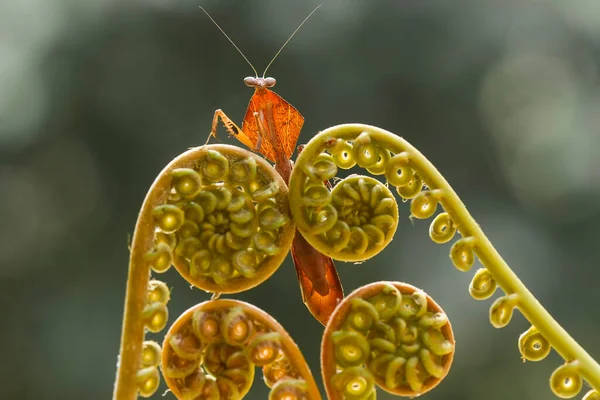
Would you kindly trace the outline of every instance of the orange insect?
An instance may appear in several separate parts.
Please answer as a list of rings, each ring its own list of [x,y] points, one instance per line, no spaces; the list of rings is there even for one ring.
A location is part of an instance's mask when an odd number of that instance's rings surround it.
[[[270,89],[275,85],[276,79],[265,76],[267,70],[282,50],[300,28],[320,6],[308,15],[282,46],[267,66],[263,75],[259,78],[256,70],[247,58],[204,8],[200,7],[237,50],[251,67],[256,76],[243,79],[246,85],[255,89],[244,117],[241,130],[221,109],[215,111],[210,135],[215,137],[219,120],[221,120],[229,133],[249,148],[260,153],[275,164],[275,169],[288,184],[293,165],[291,159],[305,118],[289,103]],[[325,325],[336,306],[344,297],[342,287],[332,259],[324,255],[310,245],[297,230],[290,250],[291,251],[304,302],[313,316]]]

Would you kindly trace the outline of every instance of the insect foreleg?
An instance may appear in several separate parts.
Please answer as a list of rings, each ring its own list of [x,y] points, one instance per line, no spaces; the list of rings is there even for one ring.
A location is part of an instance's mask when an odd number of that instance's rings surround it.
[[[210,133],[207,139],[206,143],[207,145],[211,135],[217,139],[217,131],[219,119],[221,120],[224,126],[228,132],[230,136],[233,136],[244,144],[250,148],[253,148],[253,144],[245,133],[220,109],[217,109],[214,114]]]

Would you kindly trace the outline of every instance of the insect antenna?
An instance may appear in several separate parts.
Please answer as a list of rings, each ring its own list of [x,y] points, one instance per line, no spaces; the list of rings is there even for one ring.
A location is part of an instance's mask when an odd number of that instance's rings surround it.
[[[212,17],[202,6],[198,6],[210,19],[223,34],[235,48],[241,55],[250,66],[254,72],[256,77],[258,77],[258,74],[256,69],[244,54],[233,41]]]
[[[265,78],[266,73],[269,68],[281,52],[283,49],[294,36],[307,20],[315,13],[317,9],[321,7],[321,5],[319,5],[304,19],[296,29],[285,42],[277,52],[265,69],[263,73],[262,77]]]

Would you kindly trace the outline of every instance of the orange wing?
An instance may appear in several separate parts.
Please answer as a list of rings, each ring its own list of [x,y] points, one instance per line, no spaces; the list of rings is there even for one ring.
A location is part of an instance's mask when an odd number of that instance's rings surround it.
[[[339,303],[344,298],[343,289],[332,259],[324,255],[310,245],[297,230],[292,245],[291,252],[298,278],[304,302],[311,313],[316,319],[324,325],[326,325],[331,315]]]
[[[293,153],[304,122],[304,117],[290,104],[276,93],[265,88],[257,88],[251,98],[242,125],[242,130],[255,147],[259,137],[259,129],[255,114],[267,116],[267,104],[271,103],[272,114],[273,118],[272,125],[274,128],[274,137],[278,143],[273,143],[267,138],[262,138],[260,152],[268,159],[273,162],[276,162],[276,153],[280,148],[284,153],[286,158],[289,160]],[[265,125],[268,130],[271,125],[269,121],[265,121]]]

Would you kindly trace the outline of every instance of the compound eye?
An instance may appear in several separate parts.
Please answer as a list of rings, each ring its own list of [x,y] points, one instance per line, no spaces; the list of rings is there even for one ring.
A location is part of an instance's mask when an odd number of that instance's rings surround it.
[[[247,86],[251,87],[255,87],[259,86],[258,79],[255,77],[246,77],[245,79],[244,77],[244,82]]]
[[[264,79],[265,85],[265,87],[271,87],[275,86],[276,82],[276,79],[271,77],[268,77]]]

